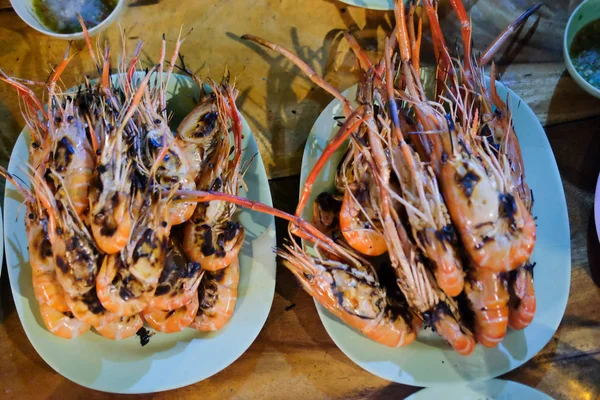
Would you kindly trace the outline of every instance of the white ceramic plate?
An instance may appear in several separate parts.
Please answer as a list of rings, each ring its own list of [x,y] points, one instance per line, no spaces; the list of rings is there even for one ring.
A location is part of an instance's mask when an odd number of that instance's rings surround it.
[[[468,384],[461,384],[431,388],[426,388],[408,397],[406,400],[429,400],[434,399],[457,400],[518,400],[522,399],[535,400],[552,400],[551,397],[537,390],[516,382],[493,379],[486,381]]]
[[[563,188],[555,159],[544,131],[533,111],[513,92],[498,84],[499,95],[504,99],[510,93],[509,104],[512,110],[515,128],[520,143],[525,164],[528,183],[533,190],[536,200],[533,211],[538,226],[536,247],[532,259],[537,265],[535,271],[535,287],[537,299],[537,312],[531,325],[523,331],[509,331],[500,345],[492,350],[478,345],[473,354],[468,357],[459,356],[438,336],[427,330],[420,333],[416,342],[404,348],[392,349],[374,342],[348,326],[317,304],[317,308],[324,326],[335,343],[347,356],[364,369],[382,378],[399,383],[425,387],[456,382],[484,380],[498,376],[516,368],[532,358],[551,339],[561,320],[568,300],[571,266],[568,216]],[[301,174],[301,186],[326,145],[338,130],[334,117],[343,115],[339,101],[334,100],[321,113],[309,135],[304,153]],[[311,220],[312,205],[318,193],[333,189],[336,170],[346,146],[342,146],[333,156],[314,184],[312,195],[305,210],[304,218]],[[355,99],[356,85],[343,93],[348,99]]]
[[[4,241],[0,239],[0,276],[1,278],[2,270],[2,266],[4,259]],[[2,211],[2,207],[0,207],[0,237],[3,237],[3,222]]]
[[[244,210],[239,213],[239,219],[246,231],[246,240],[240,254],[241,274],[236,307],[231,321],[220,331],[210,334],[204,334],[190,328],[175,334],[155,334],[146,346],[141,347],[139,338],[135,337],[118,342],[107,340],[93,331],[72,340],[65,340],[55,336],[45,329],[32,288],[27,243],[23,220],[24,208],[18,209],[23,199],[11,184],[7,183],[5,193],[5,215],[7,260],[8,272],[15,305],[22,324],[31,343],[43,359],[60,374],[81,385],[102,391],[124,393],[147,393],[177,388],[197,382],[219,372],[241,356],[254,340],[265,322],[274,296],[276,263],[273,249],[276,243],[274,219],[270,216]],[[240,195],[271,205],[271,196],[265,169],[254,138],[245,120],[243,120],[243,162],[247,162],[253,155],[258,154],[245,176],[249,192]],[[168,106],[175,114],[173,127],[193,108],[192,98],[198,98],[199,90],[189,78],[175,75],[168,87]],[[23,174],[19,167],[27,164],[29,134],[26,129],[18,139],[11,157],[8,170],[18,176]]]
[[[354,6],[371,9],[376,10],[394,10],[394,0],[339,0],[342,2]]]

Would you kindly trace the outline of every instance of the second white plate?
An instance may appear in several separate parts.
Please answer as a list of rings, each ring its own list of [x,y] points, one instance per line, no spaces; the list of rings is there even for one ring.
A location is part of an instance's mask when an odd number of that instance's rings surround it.
[[[507,400],[511,399],[544,400],[552,400],[551,397],[537,390],[522,384],[510,381],[494,379],[470,384],[461,384],[431,388],[425,388],[410,396],[405,400],[428,400],[433,399],[456,400]]]
[[[415,342],[406,347],[391,349],[367,338],[338,319],[318,304],[317,308],[324,326],[335,343],[347,356],[364,369],[382,378],[399,383],[424,387],[459,382],[470,382],[493,378],[516,368],[530,359],[545,346],[552,337],[562,318],[568,299],[571,269],[569,227],[565,197],[557,165],[545,133],[535,114],[516,94],[499,83],[497,92],[504,100],[508,94],[516,132],[519,139],[525,164],[528,183],[533,190],[536,200],[533,211],[538,226],[536,247],[532,259],[537,265],[535,269],[535,288],[537,300],[537,311],[531,326],[521,331],[509,331],[500,345],[490,350],[479,344],[473,354],[467,357],[459,356],[438,336],[429,330],[422,331]],[[310,132],[304,152],[301,174],[301,186],[324,149],[338,130],[337,122],[334,118],[343,114],[339,101],[334,99],[321,113]],[[305,219],[312,220],[312,204],[319,193],[333,189],[336,169],[345,149],[343,145],[332,157],[315,182],[304,215]],[[355,99],[356,85],[343,92],[348,99]]]

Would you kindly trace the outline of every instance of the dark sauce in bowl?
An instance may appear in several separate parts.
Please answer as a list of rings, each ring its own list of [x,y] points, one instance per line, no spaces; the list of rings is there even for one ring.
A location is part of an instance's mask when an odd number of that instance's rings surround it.
[[[590,84],[600,90],[600,18],[587,24],[577,32],[570,47],[569,53],[573,64],[578,73]]]
[[[64,34],[77,33],[83,31],[76,15],[81,14],[83,20],[87,28],[90,29],[99,24],[110,15],[117,5],[118,0],[33,0],[32,4],[34,12],[44,26],[48,29],[54,32]]]

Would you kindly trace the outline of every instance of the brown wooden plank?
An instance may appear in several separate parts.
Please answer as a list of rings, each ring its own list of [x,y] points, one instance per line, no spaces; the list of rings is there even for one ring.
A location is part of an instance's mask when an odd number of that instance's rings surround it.
[[[565,69],[564,64],[560,63],[521,64],[514,64],[499,68],[502,82],[515,91],[532,109],[538,117],[543,125],[551,125],[600,115],[600,100],[589,95],[578,86]]]

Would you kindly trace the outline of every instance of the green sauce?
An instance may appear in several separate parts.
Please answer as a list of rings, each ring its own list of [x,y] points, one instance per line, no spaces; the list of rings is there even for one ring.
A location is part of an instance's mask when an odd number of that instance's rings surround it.
[[[589,83],[600,90],[600,20],[596,20],[589,23],[577,32],[570,48],[570,56],[574,66],[578,73]]]
[[[117,5],[118,0],[33,0],[33,8],[41,23],[48,29],[58,33],[65,34],[81,32],[82,28],[77,18],[77,14],[81,14],[87,28],[90,29],[100,23],[110,15]]]

